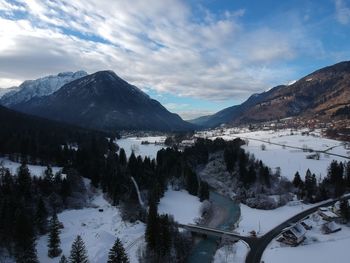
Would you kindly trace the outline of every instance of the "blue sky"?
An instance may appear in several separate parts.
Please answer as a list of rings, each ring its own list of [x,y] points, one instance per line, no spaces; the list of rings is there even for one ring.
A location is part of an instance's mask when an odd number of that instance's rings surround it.
[[[254,93],[262,92],[276,85],[288,83],[322,67],[350,59],[350,0],[289,0],[283,1],[215,0],[137,0],[133,1],[121,0],[77,0],[73,1],[45,0],[0,0],[0,87],[4,88],[21,83],[24,79],[34,79],[39,77],[64,71],[73,71],[82,69],[92,73],[99,70],[110,69],[126,80],[142,89],[169,109],[187,119],[209,114],[241,102]]]

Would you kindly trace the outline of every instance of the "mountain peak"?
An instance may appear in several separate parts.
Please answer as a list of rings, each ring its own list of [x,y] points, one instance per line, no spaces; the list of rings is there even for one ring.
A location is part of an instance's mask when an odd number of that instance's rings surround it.
[[[62,121],[94,129],[113,131],[120,129],[129,130],[157,130],[161,131],[188,130],[193,128],[194,126],[182,120],[179,116],[168,111],[157,101],[152,99],[142,91],[119,77],[113,71],[103,70],[83,77],[68,83],[54,93],[48,96],[30,100],[12,107],[23,112],[59,121]]]
[[[60,89],[64,85],[80,78],[87,76],[86,72],[81,70],[76,72],[62,72],[55,75],[51,75],[47,76],[34,80],[27,80],[23,82],[20,86],[16,88],[16,92],[7,93],[0,99],[0,104],[10,107],[30,100],[33,98],[37,98],[50,95]]]

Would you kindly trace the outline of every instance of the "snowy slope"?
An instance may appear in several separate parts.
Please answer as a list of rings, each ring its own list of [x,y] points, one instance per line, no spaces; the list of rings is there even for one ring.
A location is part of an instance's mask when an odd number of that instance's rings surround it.
[[[213,263],[226,263],[230,262],[239,263],[244,263],[245,261],[246,256],[249,251],[249,246],[243,242],[239,241],[231,245],[226,245],[218,249],[215,254],[213,261]]]
[[[40,97],[49,95],[53,93],[59,89],[64,85],[74,80],[78,79],[87,75],[86,71],[78,71],[74,73],[72,72],[64,72],[57,75],[52,75],[41,78],[34,80],[26,80],[18,87],[18,91],[14,93],[7,93],[1,98],[0,103],[5,106],[12,106],[24,102],[28,101],[35,97]]]
[[[0,99],[5,95],[9,96],[15,93],[19,90],[19,87],[12,87],[8,88],[0,88]]]
[[[196,219],[200,218],[200,211],[201,203],[198,197],[191,195],[185,190],[177,191],[169,189],[165,192],[164,196],[160,200],[158,208],[158,214],[166,214],[173,215],[174,220],[182,224],[191,224],[195,223]]]
[[[144,223],[138,222],[133,224],[122,220],[119,209],[111,205],[103,198],[102,193],[98,192],[93,198],[91,203],[92,207],[76,210],[67,210],[57,215],[59,220],[64,226],[60,235],[61,241],[61,249],[67,258],[69,255],[72,243],[77,235],[81,235],[87,249],[90,262],[99,263],[107,262],[108,251],[112,246],[117,237],[121,240],[126,249],[131,263],[138,263],[137,254],[137,249],[142,244],[145,227]],[[39,238],[37,242],[37,249],[39,261],[47,263],[55,263],[59,262],[59,257],[52,259],[47,256],[47,248],[48,236],[46,235]],[[99,212],[99,209],[103,209],[103,212]]]

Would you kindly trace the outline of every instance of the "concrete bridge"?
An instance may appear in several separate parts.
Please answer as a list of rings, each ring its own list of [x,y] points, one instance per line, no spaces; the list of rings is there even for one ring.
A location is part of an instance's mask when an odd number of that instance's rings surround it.
[[[242,236],[237,233],[234,232],[217,229],[204,226],[190,224],[186,225],[182,224],[178,224],[178,227],[182,228],[194,233],[197,233],[209,236],[218,237],[228,236],[229,237],[233,239],[231,240],[241,240],[248,244],[250,247],[255,242],[257,238],[256,237]]]

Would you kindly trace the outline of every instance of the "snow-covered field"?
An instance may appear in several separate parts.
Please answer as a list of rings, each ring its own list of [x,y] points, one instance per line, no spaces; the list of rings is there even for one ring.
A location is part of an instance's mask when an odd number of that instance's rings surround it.
[[[174,220],[178,222],[183,224],[187,224],[194,223],[196,219],[200,217],[200,211],[201,203],[198,197],[191,195],[185,190],[177,191],[168,189],[165,193],[163,198],[162,196],[159,204],[158,209],[159,214],[169,214],[174,216]]]
[[[57,215],[59,220],[64,226],[60,235],[61,241],[61,247],[65,256],[69,256],[71,245],[77,235],[81,235],[88,252],[90,262],[98,263],[107,261],[109,251],[117,237],[121,239],[127,251],[131,263],[138,263],[137,254],[137,250],[140,244],[142,244],[145,227],[144,223],[138,222],[133,224],[123,221],[120,215],[118,208],[111,206],[103,197],[101,193],[96,193],[91,202],[92,207],[78,210],[67,210]],[[40,238],[37,243],[38,258],[40,262],[51,263],[59,261],[59,257],[54,259],[47,257],[47,242],[48,238],[46,234]],[[103,212],[99,212],[99,209],[103,209]]]
[[[69,256],[71,245],[77,235],[80,235],[84,241],[88,252],[90,262],[98,263],[107,261],[108,251],[112,246],[117,237],[121,239],[127,251],[131,263],[138,262],[137,252],[139,247],[143,244],[144,236],[145,226],[142,222],[131,223],[123,221],[118,208],[110,205],[104,198],[101,192],[97,192],[92,198],[90,207],[77,210],[67,210],[57,215],[59,220],[64,226],[60,235],[61,241],[61,246],[64,255]],[[198,198],[187,193],[187,191],[178,191],[168,190],[160,201],[159,208],[159,214],[165,213],[173,215],[176,221],[183,223],[193,223],[196,218],[199,217],[199,210],[201,203]],[[51,263],[58,262],[60,257],[52,259],[47,256],[47,244],[48,236],[46,235],[39,238],[37,245],[38,255],[40,262]],[[86,179],[86,184],[88,187],[89,183]],[[98,211],[103,208],[103,212]]]
[[[15,162],[11,161],[5,158],[0,158],[0,166],[2,166],[9,169],[11,173],[12,174],[16,174],[18,167],[22,164]],[[39,177],[42,176],[47,167],[46,166],[32,165],[27,165],[31,175]],[[52,167],[53,174],[57,173],[58,172],[63,168],[61,167]]]
[[[222,131],[212,131],[202,132],[197,135],[201,137],[213,138],[221,137],[226,140],[231,140],[237,137],[248,140],[248,145],[244,145],[243,148],[252,154],[258,159],[262,160],[266,165],[273,169],[280,167],[282,176],[286,177],[292,181],[297,170],[303,178],[308,168],[318,178],[326,176],[328,167],[332,160],[344,161],[348,161],[348,159],[321,153],[320,160],[309,159],[305,158],[312,153],[301,150],[284,147],[282,145],[312,149],[319,151],[323,151],[328,150],[328,152],[342,155],[349,156],[349,150],[345,148],[342,142],[321,137],[319,132],[312,133],[309,135],[301,135],[307,130],[293,131],[288,129],[276,131],[258,131],[250,132],[247,130],[242,131],[235,129],[226,129]],[[266,150],[261,149],[262,144],[266,145]],[[271,143],[281,144],[279,145],[269,144]]]
[[[133,151],[136,156],[140,155],[144,157],[156,158],[157,152],[163,148],[164,148],[164,145],[156,144],[154,143],[163,143],[166,138],[165,136],[151,136],[147,137],[133,137],[123,138],[116,141],[120,148],[124,148],[124,149],[126,153],[127,157],[129,157]],[[141,145],[142,141],[147,141],[151,144],[142,144]]]
[[[244,263],[245,261],[246,256],[249,251],[249,246],[243,242],[239,241],[231,245],[226,245],[217,250],[214,257],[213,262],[214,263],[227,263],[231,262],[238,263]]]
[[[307,231],[306,235],[306,239],[302,244],[297,247],[293,247],[285,246],[274,240],[268,246],[263,255],[264,262],[273,263],[278,263],[282,262],[286,263],[303,262],[308,262],[327,263],[332,262],[341,263],[345,263],[349,262],[348,252],[350,241],[350,227],[343,225],[339,225],[342,229],[341,231],[326,235],[322,233],[320,228],[324,221],[320,220],[316,222],[312,220],[309,220],[313,227],[312,229]]]
[[[242,235],[249,235],[249,232],[254,230],[257,234],[259,236],[264,234],[289,218],[307,209],[312,207],[314,205],[307,205],[297,202],[292,201],[286,205],[272,210],[261,210],[252,208],[240,203],[241,215],[239,226],[236,230],[238,232]]]

